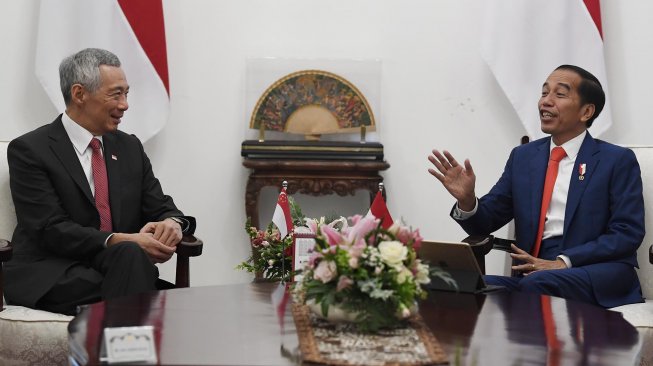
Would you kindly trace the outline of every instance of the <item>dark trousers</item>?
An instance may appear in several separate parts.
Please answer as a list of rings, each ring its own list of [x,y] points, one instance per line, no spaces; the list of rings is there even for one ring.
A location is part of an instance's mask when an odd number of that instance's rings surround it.
[[[565,298],[598,305],[589,275],[585,269],[581,267],[573,267],[566,269],[536,271],[526,276],[520,275],[513,277],[486,275],[484,278],[487,284],[504,286],[509,290],[514,291],[531,292]],[[555,260],[561,251],[562,237],[548,239],[543,241],[539,255],[539,258],[550,260]]]
[[[123,242],[111,246],[102,251],[92,259],[91,263],[76,262],[71,265],[51,289],[37,302],[36,307],[43,310],[72,315],[76,313],[77,306],[113,298],[157,289],[158,269],[150,260],[146,253],[135,242]]]

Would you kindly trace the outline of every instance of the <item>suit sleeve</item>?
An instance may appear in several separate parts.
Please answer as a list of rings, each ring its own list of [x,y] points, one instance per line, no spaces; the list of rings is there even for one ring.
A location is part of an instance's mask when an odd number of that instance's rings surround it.
[[[85,227],[71,220],[63,206],[50,178],[49,173],[42,159],[29,142],[18,139],[9,144],[7,155],[10,174],[10,185],[18,223],[19,230],[23,230],[30,241],[50,252],[62,257],[74,259],[84,259],[94,255],[103,249],[103,244],[109,234],[90,227]]]
[[[644,208],[640,167],[634,154],[631,149],[624,149],[622,154],[615,159],[615,164],[610,173],[609,182],[605,182],[610,196],[606,197],[608,207],[606,220],[608,224],[601,226],[601,222],[594,222],[595,229],[601,230],[600,234],[594,239],[567,249],[561,253],[569,257],[574,267],[610,261],[629,261],[635,258],[635,254],[645,235]],[[594,202],[595,206],[600,206],[602,202]],[[590,227],[585,230],[592,230]]]
[[[479,199],[477,211],[474,215],[464,220],[456,220],[468,235],[488,235],[499,229],[511,221],[513,217],[512,168],[514,161],[515,150],[513,149],[507,162],[503,173],[500,178],[490,191],[490,192]],[[451,213],[453,218],[453,208]]]

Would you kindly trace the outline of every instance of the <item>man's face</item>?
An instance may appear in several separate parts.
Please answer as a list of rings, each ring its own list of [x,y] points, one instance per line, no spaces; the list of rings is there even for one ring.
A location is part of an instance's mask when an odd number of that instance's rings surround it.
[[[587,128],[586,123],[594,112],[594,106],[590,104],[581,105],[581,101],[578,92],[578,88],[582,79],[578,74],[570,70],[560,69],[553,72],[547,79],[542,88],[542,93],[538,105],[542,131],[552,136],[554,142],[558,145],[562,144],[577,136]]]
[[[100,135],[117,130],[119,124],[124,113],[128,108],[127,96],[129,88],[124,72],[120,67],[116,67],[105,65],[99,67],[101,78],[101,86],[94,92],[85,91],[84,97],[83,118],[85,120],[84,127],[94,135]]]

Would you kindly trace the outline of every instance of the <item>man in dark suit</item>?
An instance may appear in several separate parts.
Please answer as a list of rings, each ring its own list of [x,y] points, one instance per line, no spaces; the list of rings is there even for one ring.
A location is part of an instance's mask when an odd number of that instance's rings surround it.
[[[434,150],[429,159],[436,169],[428,169],[458,201],[450,214],[469,235],[488,235],[515,219],[516,238],[511,255],[516,262],[512,269],[520,274],[514,277],[486,276],[487,283],[502,285],[514,290],[534,292],[563,297],[610,307],[642,301],[640,284],[635,270],[637,266],[636,251],[644,237],[644,209],[640,169],[633,151],[593,138],[587,131],[604,106],[605,96],[598,78],[581,68],[571,65],[561,65],[544,82],[538,105],[542,132],[552,135],[515,148],[512,152],[501,177],[488,194],[477,200],[475,193],[475,175],[468,159],[461,166],[449,152]],[[541,215],[542,201],[549,157],[558,146],[564,149],[557,174],[553,176],[549,207]]]
[[[61,61],[60,70],[61,86],[67,110],[52,122],[13,140],[9,145],[7,154],[10,172],[10,186],[17,216],[17,226],[13,234],[14,257],[6,266],[6,297],[10,303],[73,315],[77,305],[89,303],[104,299],[156,289],[163,286],[155,265],[170,259],[182,237],[182,232],[193,233],[196,222],[176,208],[172,198],[164,194],[138,138],[118,130],[119,123],[128,106],[127,99],[129,86],[119,60],[113,53],[99,49],[85,49]]]

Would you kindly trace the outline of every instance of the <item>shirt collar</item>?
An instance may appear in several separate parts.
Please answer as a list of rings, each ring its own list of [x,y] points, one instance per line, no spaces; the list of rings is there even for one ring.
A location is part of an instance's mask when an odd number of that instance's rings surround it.
[[[578,154],[581,146],[587,133],[586,129],[582,133],[570,140],[561,145],[564,149],[569,159],[574,160]],[[550,145],[550,152],[556,145],[551,138]]]
[[[88,147],[91,140],[94,137],[90,132],[74,121],[64,112],[62,115],[62,120],[63,126],[71,141],[74,147],[80,155],[83,154]],[[102,136],[94,136],[97,138],[103,143]]]

